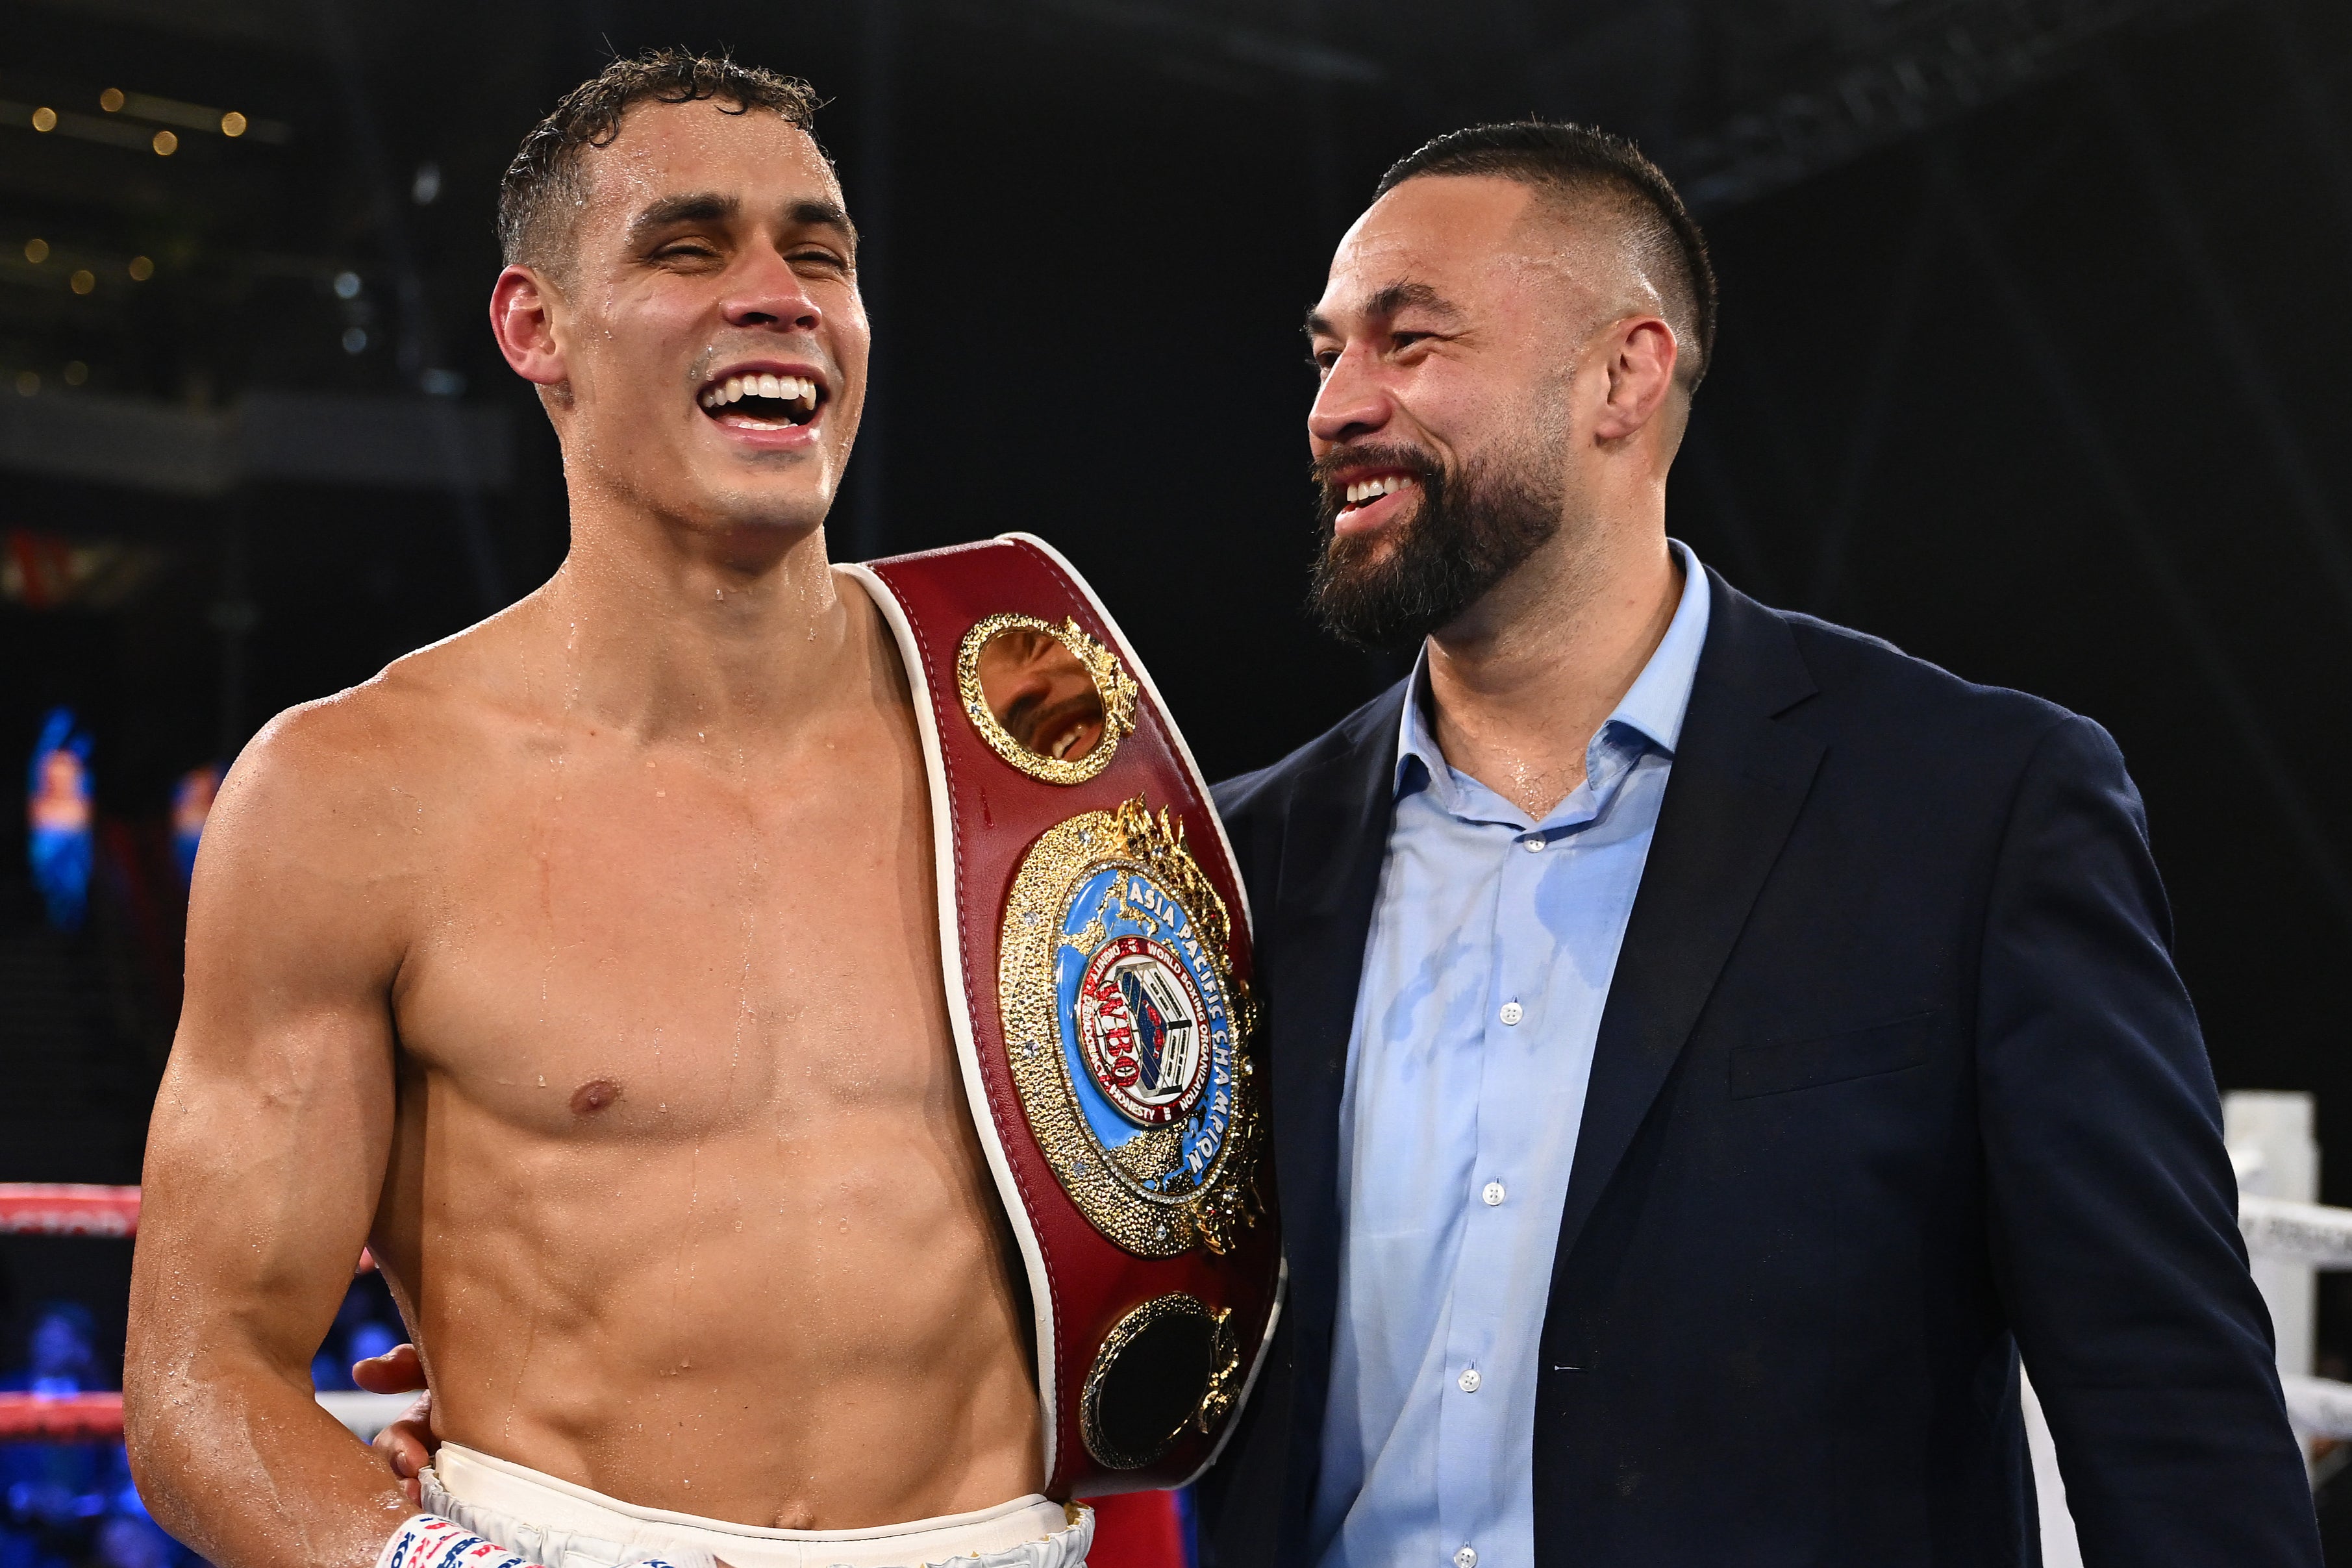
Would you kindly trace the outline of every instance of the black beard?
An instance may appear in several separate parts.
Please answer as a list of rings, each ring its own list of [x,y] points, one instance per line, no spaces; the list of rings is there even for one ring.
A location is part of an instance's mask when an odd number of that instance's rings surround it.
[[[1322,547],[1313,570],[1307,607],[1323,628],[1345,643],[1370,651],[1404,652],[1455,620],[1556,535],[1560,524],[1564,490],[1530,453],[1523,462],[1492,459],[1465,465],[1454,476],[1411,446],[1356,446],[1335,450],[1318,462],[1313,476],[1318,485],[1318,529]],[[1334,521],[1345,504],[1344,492],[1330,477],[1343,468],[1362,472],[1367,461],[1412,475],[1423,494],[1412,515],[1370,538],[1339,538]]]

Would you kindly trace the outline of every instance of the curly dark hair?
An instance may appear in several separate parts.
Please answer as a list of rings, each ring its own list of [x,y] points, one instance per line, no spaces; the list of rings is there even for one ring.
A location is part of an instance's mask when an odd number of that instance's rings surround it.
[[[1667,315],[1685,350],[1675,375],[1687,390],[1695,390],[1713,358],[1717,312],[1717,287],[1705,237],[1667,176],[1628,139],[1580,125],[1532,120],[1471,127],[1438,137],[1399,161],[1381,177],[1375,200],[1406,180],[1425,175],[1494,175],[1571,196],[1612,196],[1646,270],[1662,285]]]
[[[675,103],[717,99],[732,112],[769,111],[804,131],[812,131],[820,99],[805,81],[729,59],[666,47],[614,62],[571,91],[527,134],[501,180],[497,225],[503,261],[509,265],[556,265],[569,240],[570,217],[585,193],[580,175],[583,151],[607,145],[617,136],[628,109],[643,101]]]

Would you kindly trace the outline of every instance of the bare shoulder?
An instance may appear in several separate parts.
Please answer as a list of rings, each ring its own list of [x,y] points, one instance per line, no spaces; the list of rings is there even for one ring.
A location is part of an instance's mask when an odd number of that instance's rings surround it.
[[[503,706],[494,674],[515,639],[516,629],[499,617],[402,658],[362,684],[279,713],[249,741],[228,773],[207,826],[199,871],[299,866],[307,875],[376,877],[397,873],[417,856],[423,824],[437,814],[428,809],[462,793],[467,778],[479,779],[495,747]]]

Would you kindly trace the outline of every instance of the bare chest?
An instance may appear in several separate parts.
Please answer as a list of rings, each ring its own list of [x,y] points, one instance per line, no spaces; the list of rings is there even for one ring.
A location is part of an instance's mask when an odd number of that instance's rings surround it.
[[[676,1139],[940,1102],[953,1065],[938,966],[926,804],[919,778],[888,753],[863,764],[817,765],[754,777],[748,770],[574,755],[544,762],[444,803],[445,822],[421,824],[431,868],[394,1007],[402,1046],[462,1095],[519,1131]]]

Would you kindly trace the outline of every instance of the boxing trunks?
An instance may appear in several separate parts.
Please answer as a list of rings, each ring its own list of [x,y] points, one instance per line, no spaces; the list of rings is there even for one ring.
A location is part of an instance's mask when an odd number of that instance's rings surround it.
[[[911,688],[929,775],[945,988],[971,1110],[1024,1262],[1034,1307],[1047,1493],[1063,1498],[1182,1485],[1208,1466],[1229,1433],[1276,1323],[1282,1272],[1244,893],[1200,771],[1133,650],[1076,570],[1041,539],[1015,536],[841,569],[865,585],[896,637]]]
[[[420,1479],[423,1506],[433,1523],[412,1520],[401,1533],[417,1542],[404,1562],[391,1563],[402,1536],[385,1552],[386,1568],[436,1568],[436,1552],[465,1568],[493,1568],[513,1557],[543,1568],[615,1568],[633,1563],[665,1568],[713,1568],[714,1560],[739,1568],[1083,1568],[1093,1533],[1092,1513],[1082,1505],[1061,1506],[1035,1495],[975,1512],[872,1529],[808,1531],[758,1528],[625,1503],[573,1484],[452,1444],[444,1444]],[[441,1520],[466,1532],[442,1542]]]

